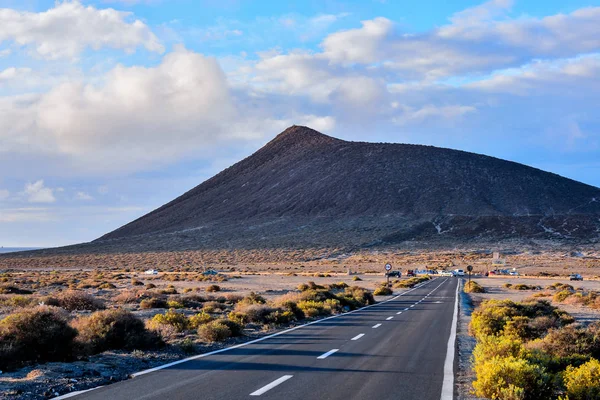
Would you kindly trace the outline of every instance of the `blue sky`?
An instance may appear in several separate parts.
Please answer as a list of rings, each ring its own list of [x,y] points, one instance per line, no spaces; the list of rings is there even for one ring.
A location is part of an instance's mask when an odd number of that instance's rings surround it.
[[[57,246],[91,240],[159,206],[256,150],[289,125],[302,124],[347,140],[418,143],[472,151],[524,163],[600,187],[600,1],[402,1],[366,0],[362,1],[126,0],[65,1],[0,0],[0,246]]]

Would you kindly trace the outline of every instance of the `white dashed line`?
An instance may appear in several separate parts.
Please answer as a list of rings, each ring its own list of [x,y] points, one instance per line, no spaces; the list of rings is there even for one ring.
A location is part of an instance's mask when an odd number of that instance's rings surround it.
[[[362,333],[358,335],[351,339],[352,340],[354,341],[359,339],[363,337],[366,334]]]
[[[396,313],[398,315],[402,313],[402,311],[400,311]]]
[[[372,327],[374,329],[379,327],[383,324],[380,323],[375,325]]]
[[[409,309],[410,308],[405,308],[404,311],[408,311]]]
[[[333,349],[325,353],[318,357],[316,358],[319,359],[324,359],[333,354],[337,352],[340,349]]]
[[[389,316],[391,317],[386,318],[386,320],[389,320],[393,319],[393,316]]]
[[[412,308],[416,305],[414,304],[409,307]]]
[[[251,393],[250,396],[259,396],[270,390],[293,377],[293,375],[285,375],[280,378],[261,388],[256,391]]]

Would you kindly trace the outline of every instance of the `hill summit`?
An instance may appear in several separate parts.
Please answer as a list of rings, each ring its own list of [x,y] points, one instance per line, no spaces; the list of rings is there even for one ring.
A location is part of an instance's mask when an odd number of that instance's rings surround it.
[[[352,142],[337,139],[303,126],[291,126],[255,153],[154,211],[92,242],[102,247],[122,246],[143,250],[168,250],[226,248],[285,248],[319,247],[358,248],[399,244],[408,241],[452,243],[468,241],[525,240],[597,240],[600,215],[600,189],[524,165],[474,153],[420,145]]]

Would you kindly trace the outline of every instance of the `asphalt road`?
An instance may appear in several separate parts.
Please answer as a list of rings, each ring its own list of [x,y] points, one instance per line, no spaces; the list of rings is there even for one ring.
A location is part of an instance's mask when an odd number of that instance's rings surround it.
[[[317,399],[440,400],[448,342],[451,330],[458,279],[449,277],[434,279],[396,299],[361,310],[299,328],[283,334],[241,347],[189,361],[78,395],[75,399],[103,400],[164,399],[182,400],[201,399],[229,400],[254,398],[296,400]]]

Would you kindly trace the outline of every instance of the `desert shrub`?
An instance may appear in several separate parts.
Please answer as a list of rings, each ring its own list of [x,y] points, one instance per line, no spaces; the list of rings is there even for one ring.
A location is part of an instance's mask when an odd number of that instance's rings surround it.
[[[337,282],[339,283],[334,283],[327,285],[327,288],[330,290],[341,290],[346,288],[350,286],[344,282]]]
[[[579,367],[568,366],[565,371],[563,377],[567,395],[569,400],[588,400],[600,398],[600,362],[596,359],[592,359]]]
[[[159,337],[145,328],[144,323],[130,312],[123,310],[107,310],[96,312],[88,316],[81,317],[72,322],[72,326],[77,329],[78,335],[76,340],[83,348],[87,352],[92,354],[112,349],[124,349],[128,350],[153,348],[158,346],[162,343]]]
[[[270,314],[277,310],[276,308],[263,304],[252,304],[243,306],[240,307],[236,307],[236,311],[244,316],[239,318],[245,322],[260,323],[264,324],[272,322],[269,317]]]
[[[484,293],[485,289],[475,281],[469,281],[465,284],[463,289],[465,293]]]
[[[224,341],[230,337],[231,337],[232,333],[229,327],[222,321],[213,321],[206,324],[202,325],[198,328],[198,334],[201,339],[208,342],[217,342]]]
[[[205,324],[212,321],[214,318],[209,314],[203,311],[190,317],[189,318],[189,324],[190,328],[195,329],[197,329],[200,325]]]
[[[61,293],[58,297],[59,306],[69,311],[95,311],[104,309],[105,307],[104,303],[99,299],[93,296],[83,292],[77,291],[68,291]]]
[[[292,312],[294,315],[296,320],[301,320],[305,318],[304,312],[298,307],[296,302],[289,300],[279,300],[275,302],[275,303],[278,307],[286,311]]]
[[[0,294],[16,294],[25,295],[32,294],[33,292],[29,290],[19,288],[15,286],[7,285],[3,285],[5,286],[0,286]]]
[[[135,286],[143,286],[144,284],[143,282],[135,279],[132,279],[131,282],[132,285]]]
[[[557,302],[562,302],[574,293],[568,290],[561,290],[561,291],[556,293],[553,297],[553,300]]]
[[[476,345],[473,351],[473,357],[476,364],[482,363],[494,358],[495,357],[511,357],[522,358],[525,356],[526,352],[523,341],[519,338],[515,336],[503,335],[498,336],[483,336]]]
[[[236,337],[244,335],[243,334],[244,325],[236,322],[232,320],[226,318],[222,318],[217,320],[217,322],[218,322],[225,325],[229,328],[232,337]]]
[[[362,280],[359,276],[355,276],[351,279],[354,281],[362,281]]]
[[[502,286],[506,288],[511,288],[513,285],[510,283],[506,283]]]
[[[310,318],[319,316],[324,315],[331,315],[331,309],[325,306],[324,302],[311,300],[304,300],[297,303],[298,308],[299,308],[304,312],[305,316]]]
[[[216,301],[208,301],[210,302],[205,302],[203,305],[203,311],[204,311],[208,313],[213,313],[220,312],[226,309],[228,307],[224,304],[220,303]]]
[[[169,295],[178,294],[177,290],[176,289],[173,285],[169,285],[164,289],[159,290],[159,293],[165,295]]]
[[[168,307],[167,302],[165,299],[159,298],[149,298],[142,300],[140,303],[140,308],[145,309],[167,308]]]
[[[43,302],[43,300],[37,299],[30,296],[20,295],[11,295],[9,296],[0,296],[0,306],[13,307],[23,308],[32,306],[37,305],[37,302]]]
[[[308,284],[304,283],[302,283],[297,286],[297,288],[298,290],[303,291],[308,290],[310,288]]]
[[[392,289],[386,286],[380,286],[374,290],[373,295],[381,296],[385,296],[392,295],[393,293]]]
[[[185,307],[183,303],[181,301],[175,300],[168,300],[167,303],[167,307],[171,309],[180,309]]]
[[[138,299],[138,297],[135,291],[125,290],[127,291],[122,291],[117,295],[112,298],[113,301],[122,304],[130,304],[137,303]]]
[[[531,319],[546,316],[552,318],[556,327],[567,325],[573,321],[572,317],[562,311],[551,305],[548,301],[542,300],[518,303],[508,300],[486,300],[473,312],[469,328],[470,333],[477,339],[486,335],[496,335],[502,333],[507,323],[517,317],[526,317]],[[516,332],[517,329],[524,328],[524,324],[527,320],[518,319],[511,323],[511,329]],[[530,330],[525,332],[530,339],[534,331]],[[519,335],[524,334],[521,330]]]
[[[266,303],[266,299],[258,294],[254,292],[251,292],[251,293],[243,298],[239,303],[250,305],[251,304],[264,304]]]
[[[73,347],[73,340],[77,333],[68,323],[68,316],[64,311],[56,307],[38,306],[39,307],[24,310],[6,317],[0,321],[0,369],[11,369],[30,361],[40,362],[49,361],[58,361],[67,359],[72,355]]]
[[[116,289],[116,286],[113,284],[108,282],[104,282],[97,287],[100,289]]]
[[[513,286],[514,289],[519,290],[529,290],[530,288],[530,286],[525,284],[517,284]]]
[[[175,332],[182,332],[189,328],[189,321],[187,317],[182,313],[178,312],[173,309],[169,309],[165,314],[157,314],[149,321],[149,325],[152,329],[156,329],[160,328],[160,325],[166,325],[174,328]]]
[[[541,342],[537,343],[537,348],[549,354],[559,357],[568,357],[577,354],[600,358],[600,323],[592,324],[587,327],[583,327],[575,324],[566,326],[559,329],[551,329]]]
[[[474,388],[476,396],[493,399],[528,400],[546,399],[551,398],[553,389],[551,383],[551,376],[547,373],[543,367],[533,364],[525,359],[516,358],[512,356],[504,357],[495,356],[488,360],[475,365],[475,371],[478,379],[472,383]]]
[[[239,302],[243,299],[243,296],[235,294],[229,293],[224,296],[227,303],[231,304],[235,304]]]
[[[156,285],[152,283],[147,283],[149,284],[146,284],[145,288],[148,290],[156,288]]]
[[[357,286],[353,286],[345,289],[344,294],[346,297],[350,297],[360,304],[360,306],[369,305],[375,304],[375,301],[371,292],[366,289]]]
[[[213,284],[214,285],[210,285],[206,288],[206,292],[218,292],[222,289],[221,288],[219,285]]]

